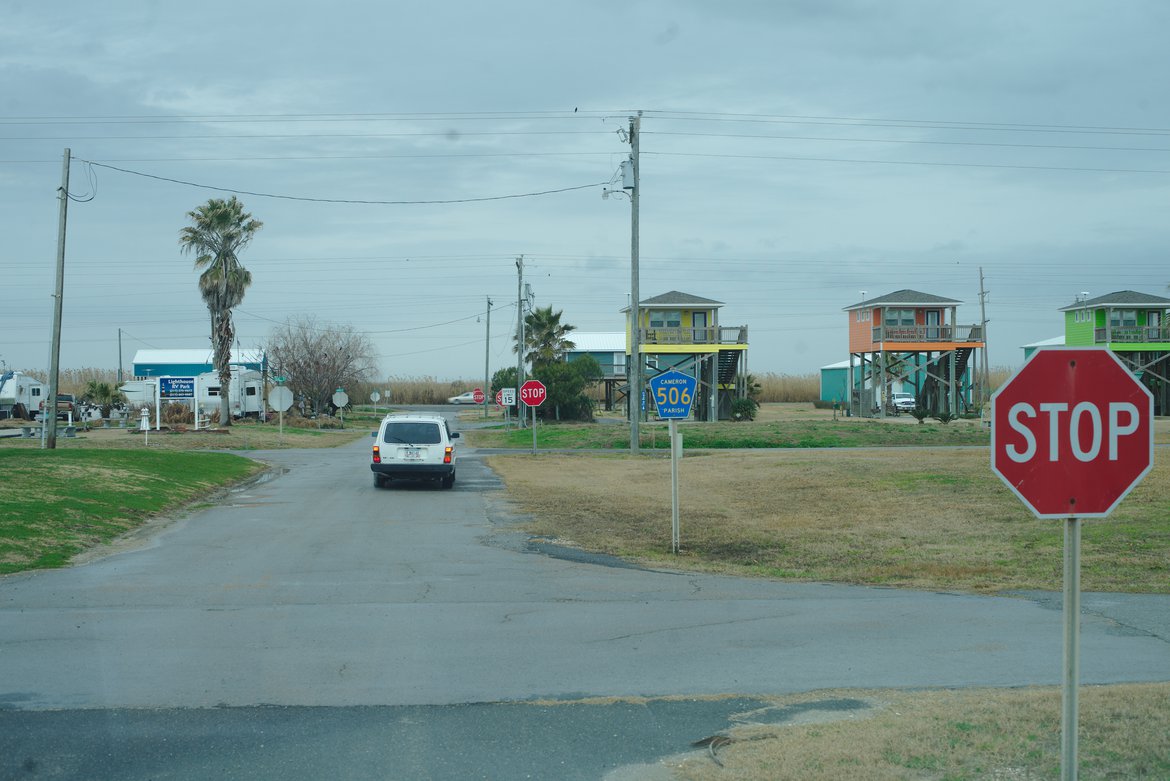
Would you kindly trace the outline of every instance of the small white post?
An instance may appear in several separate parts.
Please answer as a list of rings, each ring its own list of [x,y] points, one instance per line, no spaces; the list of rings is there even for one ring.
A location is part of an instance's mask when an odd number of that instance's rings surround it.
[[[149,441],[148,442],[150,426],[149,417],[149,409],[145,406],[141,407],[140,422],[140,429],[144,434],[144,445],[148,447]]]

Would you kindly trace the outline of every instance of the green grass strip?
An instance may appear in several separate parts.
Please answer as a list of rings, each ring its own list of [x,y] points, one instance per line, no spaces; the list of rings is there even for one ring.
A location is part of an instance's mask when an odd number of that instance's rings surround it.
[[[65,566],[76,553],[111,540],[141,524],[148,518],[263,470],[263,465],[241,457],[225,453],[97,449],[0,451],[0,574]]]

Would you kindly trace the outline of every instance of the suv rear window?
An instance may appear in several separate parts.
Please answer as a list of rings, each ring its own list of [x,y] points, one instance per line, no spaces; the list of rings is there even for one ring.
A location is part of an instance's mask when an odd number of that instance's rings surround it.
[[[425,422],[391,422],[386,424],[383,434],[384,441],[412,444],[437,444],[442,442],[441,432],[438,424]]]

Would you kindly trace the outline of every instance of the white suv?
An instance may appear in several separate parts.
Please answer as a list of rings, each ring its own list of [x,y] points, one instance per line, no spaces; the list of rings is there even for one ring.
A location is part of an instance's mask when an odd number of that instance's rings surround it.
[[[438,481],[443,488],[450,488],[454,485],[456,472],[456,454],[453,440],[458,439],[460,434],[451,432],[445,418],[440,415],[424,413],[402,413],[387,415],[382,421],[378,430],[371,435],[375,438],[370,466],[373,473],[375,487],[383,487],[391,478],[429,479]]]

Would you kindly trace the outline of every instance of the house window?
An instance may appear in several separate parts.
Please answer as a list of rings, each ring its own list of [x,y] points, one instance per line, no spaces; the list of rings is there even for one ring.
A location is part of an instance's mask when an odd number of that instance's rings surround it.
[[[681,312],[678,310],[655,310],[650,313],[650,328],[677,328],[681,327]]]
[[[915,309],[886,309],[884,317],[884,324],[891,327],[898,326],[915,326]]]
[[[41,392],[42,389],[39,387],[32,387],[31,390],[31,397],[38,397],[42,395]]]
[[[872,310],[868,309],[859,309],[856,313],[856,322],[867,322],[871,321],[871,314]]]
[[[206,390],[208,396],[220,396],[220,386],[209,386]]]
[[[245,391],[245,396],[253,396],[257,395],[257,388],[254,386],[248,386]]]
[[[1125,310],[1110,310],[1110,327],[1136,327],[1137,323],[1136,310],[1131,309]]]

